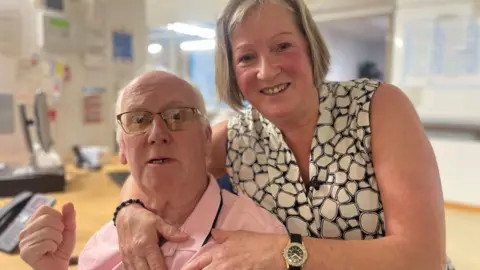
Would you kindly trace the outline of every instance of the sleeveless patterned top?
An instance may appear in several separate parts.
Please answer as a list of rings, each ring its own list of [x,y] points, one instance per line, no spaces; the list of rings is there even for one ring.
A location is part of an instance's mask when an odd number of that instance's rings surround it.
[[[311,147],[309,169],[310,186],[307,191],[300,176],[300,171],[292,152],[284,141],[280,130],[253,108],[249,108],[243,113],[230,120],[228,124],[227,155],[226,167],[235,192],[245,194],[252,198],[255,202],[275,215],[284,223],[290,233],[298,233],[304,236],[335,239],[361,240],[381,237],[385,236],[385,227],[383,209],[375,175],[371,152],[370,103],[372,96],[381,83],[375,80],[361,79],[347,82],[325,82],[319,90],[319,115],[315,132]]]
[[[380,86],[381,82],[376,80],[359,79],[345,82],[325,82],[319,90],[319,115],[315,132],[311,147],[309,169],[310,186],[307,191],[300,176],[300,171],[292,152],[284,141],[280,130],[253,108],[249,108],[229,121],[228,126],[226,168],[233,186],[234,192],[248,195],[255,202],[275,215],[286,227],[289,232],[317,238],[355,240],[364,240],[385,237],[385,225],[383,207],[372,161],[370,117],[370,103],[376,89]],[[444,269],[455,270],[452,263],[448,257]]]

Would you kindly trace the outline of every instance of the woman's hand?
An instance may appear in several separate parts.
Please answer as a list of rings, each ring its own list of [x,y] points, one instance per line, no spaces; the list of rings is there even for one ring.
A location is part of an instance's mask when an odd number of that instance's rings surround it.
[[[116,224],[119,243],[124,268],[128,270],[156,270],[165,269],[165,265],[159,243],[161,238],[169,241],[178,242],[182,242],[188,239],[188,235],[182,232],[176,228],[168,224],[159,217],[150,211],[138,205],[129,205],[121,210],[117,216]]]
[[[286,269],[286,264],[282,252],[289,242],[288,235],[270,234],[264,234],[242,231],[230,232],[213,229],[212,234],[213,240],[219,244],[206,251],[199,254],[193,259],[188,262],[184,269],[185,270],[213,269],[218,270],[243,269]]]

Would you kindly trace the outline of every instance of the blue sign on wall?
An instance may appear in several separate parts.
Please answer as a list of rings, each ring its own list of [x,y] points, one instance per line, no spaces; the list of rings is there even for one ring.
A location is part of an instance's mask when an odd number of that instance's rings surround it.
[[[113,58],[116,60],[121,60],[132,61],[133,59],[133,38],[131,34],[129,33],[123,32],[119,32],[115,31],[112,38],[113,40]]]

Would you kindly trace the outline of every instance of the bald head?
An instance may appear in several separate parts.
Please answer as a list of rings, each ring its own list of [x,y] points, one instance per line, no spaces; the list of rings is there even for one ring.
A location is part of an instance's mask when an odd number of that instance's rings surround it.
[[[137,105],[150,101],[142,97],[147,97],[148,92],[157,91],[161,94],[160,100],[156,100],[155,102],[161,103],[166,100],[172,99],[172,102],[185,102],[190,104],[206,115],[206,109],[204,100],[201,92],[186,81],[179,77],[171,73],[163,71],[150,71],[142,74],[131,81],[121,90],[119,91],[115,108],[115,116],[130,109],[134,104]],[[117,142],[119,139],[120,130],[117,129]]]
[[[193,101],[196,108],[200,110],[202,113],[207,114],[203,97],[199,90],[194,87],[189,83],[181,78],[171,73],[163,71],[150,71],[144,73],[130,82],[124,89],[123,92],[124,97],[131,94],[135,95],[151,91],[162,91],[166,95],[165,98],[174,91],[181,91],[185,92],[185,98]],[[121,100],[122,108],[126,105],[125,100]]]

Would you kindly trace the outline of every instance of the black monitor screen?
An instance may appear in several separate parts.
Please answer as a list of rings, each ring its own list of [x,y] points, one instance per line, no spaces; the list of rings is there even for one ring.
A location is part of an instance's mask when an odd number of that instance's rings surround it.
[[[64,9],[64,5],[63,0],[46,0],[46,5],[47,9],[50,9],[58,11],[63,11]]]

